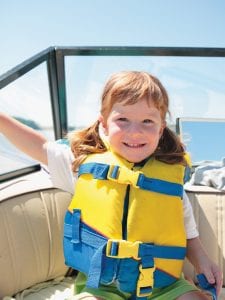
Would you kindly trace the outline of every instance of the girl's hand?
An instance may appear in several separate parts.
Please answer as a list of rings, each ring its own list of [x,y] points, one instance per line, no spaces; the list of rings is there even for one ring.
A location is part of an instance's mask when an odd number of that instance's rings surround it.
[[[209,258],[200,241],[198,237],[186,241],[188,242],[187,243],[187,257],[193,265],[194,266],[197,273],[199,274],[203,273],[206,277],[209,283],[215,285],[216,289],[217,296],[220,294],[222,286],[223,281],[223,277],[222,272],[218,266]]]
[[[220,293],[222,288],[223,280],[223,276],[221,271],[217,265],[208,258],[206,257],[201,261],[201,265],[198,266],[198,270],[196,271],[200,274],[203,273],[208,281],[209,283],[214,285],[216,289],[216,291],[217,297]]]

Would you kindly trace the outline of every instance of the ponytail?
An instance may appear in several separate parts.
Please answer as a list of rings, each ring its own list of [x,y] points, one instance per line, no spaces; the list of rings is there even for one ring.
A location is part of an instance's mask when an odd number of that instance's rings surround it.
[[[167,127],[166,126],[159,141],[159,144],[157,148],[154,153],[154,156],[157,160],[170,164],[180,163],[186,166],[187,164],[185,157],[185,149],[178,136],[171,130]]]
[[[88,154],[97,153],[101,153],[106,151],[106,148],[104,144],[99,135],[99,121],[96,121],[93,125],[87,128],[73,132],[68,135],[70,142],[71,149],[74,155],[75,159],[74,163],[73,161],[72,169],[74,173],[76,172],[78,168],[82,161],[86,158]]]

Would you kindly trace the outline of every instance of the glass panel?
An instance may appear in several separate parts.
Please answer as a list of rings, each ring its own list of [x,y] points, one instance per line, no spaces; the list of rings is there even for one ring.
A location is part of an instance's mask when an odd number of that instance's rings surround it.
[[[219,119],[190,119],[182,118],[177,121],[178,131],[182,140],[186,146],[187,150],[190,154],[193,163],[197,165],[204,161],[209,161],[207,160],[216,161],[221,161],[225,156],[225,138],[224,140],[225,132],[225,119],[217,120]]]
[[[14,117],[28,125],[42,132],[48,139],[53,140],[54,138],[53,125],[50,100],[48,81],[46,63],[43,63],[17,80],[13,82],[1,90],[0,91],[0,110]],[[0,134],[0,174],[2,174],[21,168],[32,165],[37,163],[19,151]]]
[[[107,57],[99,56],[76,56],[74,57],[66,57],[65,61],[67,82],[68,120],[70,128],[77,128],[89,125],[97,119],[101,94],[104,84],[111,74],[123,70],[143,70],[149,72],[158,77],[166,88],[170,98],[170,106],[171,116],[167,122],[175,129],[175,119],[181,117],[225,118],[225,78],[224,74],[225,66],[225,58],[177,57],[154,57],[132,56],[134,57],[114,56]]]

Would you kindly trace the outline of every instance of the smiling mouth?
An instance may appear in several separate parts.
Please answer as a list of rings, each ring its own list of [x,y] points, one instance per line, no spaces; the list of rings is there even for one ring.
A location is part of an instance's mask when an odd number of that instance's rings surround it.
[[[144,143],[140,144],[134,143],[128,143],[124,142],[124,144],[126,147],[133,148],[141,148],[145,146],[145,144]]]

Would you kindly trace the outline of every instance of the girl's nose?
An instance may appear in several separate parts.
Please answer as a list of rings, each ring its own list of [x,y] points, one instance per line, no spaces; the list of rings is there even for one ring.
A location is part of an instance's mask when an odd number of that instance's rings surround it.
[[[141,134],[142,133],[141,126],[139,124],[133,123],[132,124],[131,123],[129,127],[128,134],[130,134],[132,136],[137,136]]]

